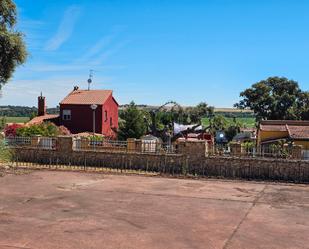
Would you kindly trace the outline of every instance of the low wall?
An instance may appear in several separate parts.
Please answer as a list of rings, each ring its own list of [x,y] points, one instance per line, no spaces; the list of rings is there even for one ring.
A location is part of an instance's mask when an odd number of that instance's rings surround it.
[[[139,153],[114,152],[112,151],[72,151],[69,153],[62,153],[61,151],[43,150],[28,148],[24,148],[15,151],[15,160],[18,162],[32,162],[41,164],[62,165],[68,165],[92,167],[102,167],[129,170],[140,170],[165,173],[170,174],[183,174],[182,170],[186,167],[182,165],[188,161],[184,160],[184,156],[179,154],[167,155]]]
[[[30,148],[19,148],[15,153],[15,160],[21,162],[32,162],[41,164],[62,165],[73,165],[103,167],[134,170],[140,170],[170,174],[174,175],[191,175],[199,177],[218,177],[244,179],[274,180],[279,181],[301,182],[302,183],[309,182],[309,161],[278,159],[245,158],[231,157],[223,157],[194,155],[190,156],[183,154],[164,155],[156,154],[134,153],[115,152],[93,151],[74,151],[72,150],[64,152],[64,145],[61,149],[55,150],[46,150]]]
[[[267,180],[281,181],[298,182],[309,182],[309,161],[293,160],[280,159],[258,158],[229,157],[209,156],[204,158],[203,160],[194,160],[194,158],[190,159],[188,164],[190,173],[197,176],[202,175],[209,177],[235,178]]]

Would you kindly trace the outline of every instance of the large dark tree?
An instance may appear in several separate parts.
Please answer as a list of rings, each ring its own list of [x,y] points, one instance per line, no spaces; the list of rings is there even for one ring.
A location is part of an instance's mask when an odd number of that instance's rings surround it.
[[[299,115],[302,120],[309,120],[309,91],[300,93],[297,104],[297,114]]]
[[[243,99],[238,103],[235,106],[242,109],[248,108],[254,111],[257,120],[267,119],[270,120],[278,120],[282,119],[286,120],[291,119],[293,120],[298,119],[304,119],[308,118],[309,107],[308,100],[308,92],[302,92],[297,82],[283,77],[271,77],[254,84],[251,87],[240,93],[240,95]]]
[[[12,0],[1,0],[0,3],[0,89],[11,77],[16,67],[21,64],[24,63],[27,55],[22,33],[19,32],[14,29],[17,19],[17,14],[16,7]]]

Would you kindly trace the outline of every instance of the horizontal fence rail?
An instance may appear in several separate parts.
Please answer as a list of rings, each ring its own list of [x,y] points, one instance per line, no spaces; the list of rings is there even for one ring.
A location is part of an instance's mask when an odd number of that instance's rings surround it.
[[[230,145],[222,146],[214,145],[208,149],[208,155],[211,156],[240,157],[257,158],[282,159],[294,159],[296,158],[302,160],[309,160],[309,150],[303,149],[298,148],[298,152],[292,147],[284,147],[272,148],[261,146],[254,146],[250,148],[246,148],[240,147],[237,151],[233,150]]]
[[[10,147],[28,147],[41,149],[54,150],[56,149],[57,141],[58,140],[54,137],[8,137],[6,138],[5,139],[5,144]]]
[[[5,138],[5,143],[6,145],[15,147],[16,146],[31,146],[31,137],[9,137]]]
[[[73,138],[73,150],[78,151],[88,150],[93,151],[103,151],[126,152],[148,153],[155,154],[176,154],[177,152],[176,146],[172,144],[163,143],[158,141],[147,141],[139,140],[127,141],[109,140],[103,139],[81,138]]]
[[[198,154],[206,156],[216,156],[235,157],[254,158],[287,159],[309,160],[309,152],[308,148],[303,148],[299,149],[299,146],[292,146],[276,147],[274,148],[267,146],[258,147],[254,145],[247,148],[241,145],[235,150],[234,144],[224,145],[207,145],[203,145],[203,141],[198,141],[199,146],[190,148],[190,146],[195,146],[194,143],[186,147],[177,143],[163,143],[159,140],[128,139],[127,141],[110,140],[96,137],[67,137],[70,141],[71,145],[65,145],[74,151],[86,151],[109,152],[141,153],[152,154],[183,154],[194,155]],[[9,137],[5,138],[6,144],[11,147],[26,147],[50,150],[61,150],[61,142],[58,137],[46,137],[34,136],[32,137]],[[60,144],[60,148],[56,147]]]
[[[219,177],[235,179],[250,179],[293,182],[300,183],[309,183],[309,163],[305,161],[274,159],[244,158],[212,157],[198,158],[182,155],[171,155],[124,153],[115,153],[107,152],[97,153],[94,151],[73,151],[71,154],[65,155],[56,151],[46,150],[35,150],[30,148],[22,150],[14,156],[13,162],[16,167],[23,167],[33,169],[79,170],[90,171],[136,173],[165,174],[178,176],[201,177]]]

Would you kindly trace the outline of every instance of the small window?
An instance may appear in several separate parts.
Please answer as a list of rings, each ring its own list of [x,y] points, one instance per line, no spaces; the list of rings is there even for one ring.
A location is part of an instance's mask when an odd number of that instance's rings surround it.
[[[113,124],[112,120],[112,117],[110,117],[110,124],[111,128]]]
[[[63,110],[63,120],[71,120],[71,110]]]
[[[107,111],[105,109],[105,121],[106,123],[108,119],[107,115]]]

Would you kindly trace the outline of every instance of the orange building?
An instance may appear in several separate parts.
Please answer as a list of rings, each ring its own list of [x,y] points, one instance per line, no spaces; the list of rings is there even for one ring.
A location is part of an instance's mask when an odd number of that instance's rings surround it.
[[[287,141],[291,142],[296,145],[301,145],[303,152],[304,156],[309,158],[309,121],[289,120],[266,120],[260,122],[257,134],[257,142],[258,146],[263,146],[278,142],[279,141]]]

